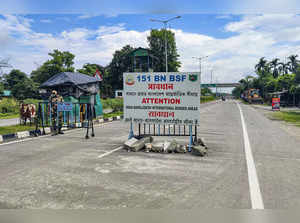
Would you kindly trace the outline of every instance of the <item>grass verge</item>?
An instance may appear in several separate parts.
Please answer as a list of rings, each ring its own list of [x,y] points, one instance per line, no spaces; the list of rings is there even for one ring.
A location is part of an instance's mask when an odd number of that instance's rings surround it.
[[[0,113],[0,119],[8,119],[19,118],[19,114],[17,113],[18,114],[12,113]]]
[[[34,125],[30,126],[18,125],[15,125],[11,126],[6,126],[0,127],[0,135],[10,134],[18,132],[25,131],[35,130],[35,126]]]
[[[206,103],[213,101],[217,100],[216,99],[215,97],[211,96],[201,96],[201,102],[200,100],[201,104]]]
[[[105,118],[109,118],[117,116],[119,116],[123,115],[123,112],[112,112],[114,113],[104,114],[103,117]]]
[[[280,120],[290,123],[294,124],[300,127],[300,113],[298,112],[285,112],[281,111],[279,112],[275,112],[272,114],[272,118],[276,120]]]

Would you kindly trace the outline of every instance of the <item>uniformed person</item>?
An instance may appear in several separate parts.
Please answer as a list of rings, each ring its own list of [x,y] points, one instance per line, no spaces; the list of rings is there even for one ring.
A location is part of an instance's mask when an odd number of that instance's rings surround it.
[[[56,90],[53,90],[52,93],[49,98],[49,102],[51,105],[51,109],[52,123],[52,131],[53,131],[52,135],[63,134],[64,134],[61,129],[62,129],[62,113],[59,114],[59,120],[58,120],[57,119],[57,103],[59,102],[63,102],[63,100],[62,96],[59,95]],[[57,121],[58,121],[58,127],[57,129]]]

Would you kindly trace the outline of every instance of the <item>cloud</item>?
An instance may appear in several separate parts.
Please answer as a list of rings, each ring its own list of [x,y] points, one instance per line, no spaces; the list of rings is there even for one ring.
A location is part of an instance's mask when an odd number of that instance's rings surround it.
[[[48,19],[41,19],[40,22],[43,23],[52,23],[52,20]]]
[[[210,67],[213,66],[214,80],[217,78],[219,82],[236,82],[246,75],[253,73],[255,65],[260,57],[265,56],[268,60],[277,57],[282,59],[289,54],[296,53],[294,46],[300,42],[300,31],[299,16],[292,14],[270,14],[266,15],[246,15],[241,18],[240,21],[230,22],[224,27],[225,31],[235,33],[231,37],[220,39],[210,36],[197,33],[193,33],[177,29],[173,29],[176,35],[176,39],[178,51],[182,65],[181,71],[199,71],[199,62],[191,57],[210,55],[207,59],[203,60],[202,73],[204,82],[210,82]],[[146,31],[126,30],[126,24],[118,24],[111,26],[101,26],[95,29],[88,29],[83,27],[79,27],[64,31],[58,34],[39,33],[32,30],[31,25],[34,21],[18,16],[10,16],[0,19],[0,27],[3,31],[0,35],[0,46],[4,43],[9,45],[1,51],[12,57],[11,63],[17,68],[21,69],[29,73],[36,68],[34,62],[42,63],[48,59],[48,53],[54,49],[69,51],[76,55],[75,62],[76,68],[80,68],[84,63],[97,63],[103,65],[107,65],[110,61],[116,49],[121,49],[124,45],[129,44],[135,47],[147,47],[147,37],[150,31]]]

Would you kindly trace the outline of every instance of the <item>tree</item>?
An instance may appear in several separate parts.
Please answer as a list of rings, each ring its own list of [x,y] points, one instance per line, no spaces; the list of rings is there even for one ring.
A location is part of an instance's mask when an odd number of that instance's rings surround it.
[[[279,62],[280,67],[280,71],[284,74],[288,74],[289,68],[289,63],[285,63],[281,62],[280,64]]]
[[[22,100],[26,98],[36,98],[38,94],[37,93],[37,84],[32,81],[31,79],[27,77],[27,75],[19,70],[12,70],[10,73],[4,76],[4,84],[6,89],[11,90],[12,95],[16,98]]]
[[[112,96],[114,92],[110,84],[110,79],[109,81],[110,76],[106,68],[100,65],[96,64],[90,64],[88,63],[84,65],[82,69],[79,69],[76,71],[93,77],[97,70],[100,72],[103,78],[103,81],[101,82],[99,87],[100,87],[101,96],[103,97],[107,97]]]
[[[115,51],[114,55],[113,53],[113,58],[109,65],[108,64],[107,71],[108,73],[105,72],[105,80],[106,84],[110,85],[111,88],[106,90],[109,90],[109,96],[113,96],[115,90],[123,89],[123,74],[124,72],[128,72],[131,64],[131,59],[129,54],[135,49],[129,45],[126,45],[120,50]]]
[[[266,67],[268,66],[268,63],[266,59],[264,58],[266,57],[261,57],[258,63],[258,64],[255,65],[255,68],[258,74],[258,75],[263,76],[264,76],[266,71]]]
[[[38,83],[41,84],[46,81],[53,76],[59,73],[64,72],[74,72],[75,68],[71,66],[73,66],[74,62],[73,61],[75,57],[76,56],[71,53],[67,51],[63,52],[56,50],[52,51],[54,52],[47,54],[53,58],[47,61],[40,67],[36,70],[31,72],[31,77],[33,81]]]
[[[280,64],[278,63],[279,59],[277,58],[273,59],[270,63],[270,65],[273,70],[273,77],[276,78],[279,76],[278,65]]]
[[[165,37],[167,40],[167,45],[168,67],[168,71],[173,72],[177,72],[181,65],[179,61],[179,56],[177,52],[177,50],[175,38],[175,34],[171,31],[163,29],[161,30],[153,29],[150,34],[147,38],[150,50],[151,50],[153,54],[157,59],[157,60],[154,64],[154,71],[157,72],[165,72],[166,68],[165,47]]]
[[[297,69],[299,65],[298,63],[299,61],[297,59],[298,55],[292,55],[287,58],[291,61],[289,61],[290,69],[291,72],[296,73]]]

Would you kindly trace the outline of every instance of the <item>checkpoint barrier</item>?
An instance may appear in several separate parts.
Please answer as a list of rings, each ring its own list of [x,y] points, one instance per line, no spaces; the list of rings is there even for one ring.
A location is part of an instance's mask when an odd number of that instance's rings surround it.
[[[144,124],[139,123],[138,126],[138,137],[155,136],[191,136],[195,137],[195,142],[197,139],[197,126],[176,125],[168,125],[154,124],[150,124],[142,123]]]
[[[94,106],[89,103],[83,103],[61,102],[52,103],[46,102],[39,102],[37,115],[36,126],[36,131],[40,127],[43,129],[42,134],[46,134],[46,129],[50,127],[52,129],[60,127],[65,128],[87,128],[86,138],[89,138],[88,133],[89,135],[89,129],[92,128],[92,132],[91,136],[94,137],[93,119],[95,116]],[[53,105],[57,106],[56,113],[57,114],[52,114],[52,107]],[[53,119],[56,119],[55,125],[57,126],[53,126]],[[54,115],[57,117],[52,116]]]

